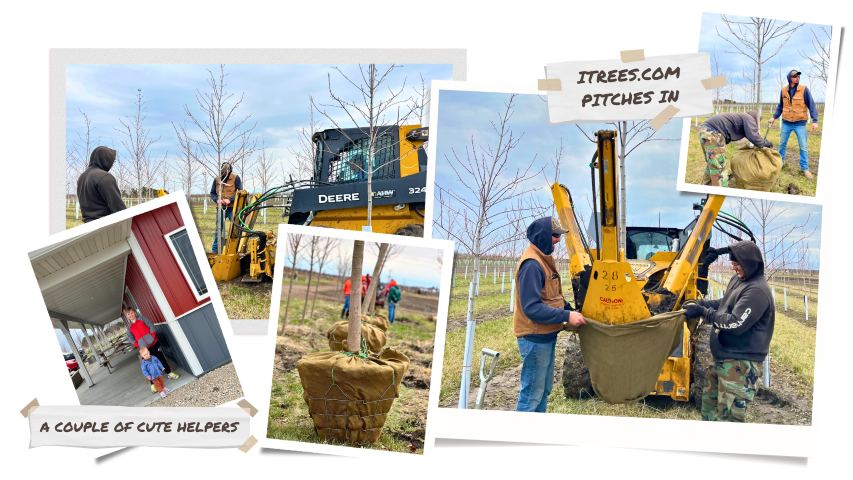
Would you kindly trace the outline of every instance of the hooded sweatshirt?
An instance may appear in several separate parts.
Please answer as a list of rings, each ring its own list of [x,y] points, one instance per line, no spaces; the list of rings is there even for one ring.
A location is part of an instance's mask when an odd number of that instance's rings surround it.
[[[402,296],[400,287],[399,287],[394,279],[389,284],[390,288],[389,289],[388,298],[389,302],[393,302],[395,303],[399,302]]]
[[[804,86],[803,99],[805,104],[809,111],[813,123],[818,123],[818,115],[816,105],[812,97],[808,88]],[[793,85],[791,81],[791,74],[790,70],[787,76],[789,98],[793,99],[798,85]],[[774,120],[778,118],[783,114],[784,98],[780,91],[780,101],[773,116]],[[801,126],[807,124],[806,120],[795,122],[789,122],[783,119],[782,120],[784,123],[792,126]]]
[[[773,146],[770,142],[763,139],[758,129],[758,116],[757,111],[751,111],[747,113],[722,113],[711,117],[702,124],[704,126],[723,135],[725,139],[726,144],[746,138],[754,145],[759,148]]]
[[[711,334],[710,345],[713,356],[717,360],[731,359],[740,360],[763,361],[768,354],[775,323],[775,307],[770,288],[764,275],[764,263],[760,249],[751,241],[741,241],[730,246],[729,260],[739,263],[745,274],[743,279],[734,274],[722,299],[718,300],[710,300],[702,299],[697,302],[701,308],[701,316],[708,322],[712,322],[714,329]]]
[[[77,194],[80,205],[80,209],[84,222],[89,222],[127,208],[123,201],[115,178],[108,172],[114,164],[116,157],[116,151],[104,146],[98,146],[92,151],[88,168],[79,177],[77,187]]]
[[[535,323],[554,325],[569,322],[569,312],[574,309],[565,300],[563,309],[552,308],[544,303],[542,299],[542,291],[545,285],[545,274],[540,264],[536,260],[528,259],[521,264],[518,270],[517,282],[519,289],[519,298],[522,310],[525,316]],[[551,255],[553,251],[551,218],[545,217],[535,221],[527,228],[527,237],[531,244],[537,248],[543,255]],[[547,343],[555,340],[559,332],[555,332],[547,334],[528,334],[522,338],[537,343]]]

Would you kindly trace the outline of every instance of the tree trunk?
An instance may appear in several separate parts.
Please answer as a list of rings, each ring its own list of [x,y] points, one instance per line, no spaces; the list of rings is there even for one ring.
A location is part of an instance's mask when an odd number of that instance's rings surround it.
[[[308,300],[310,293],[310,284],[312,279],[313,271],[313,261],[309,268],[309,276],[307,281],[307,285],[304,305],[303,306],[303,310],[302,314],[301,323],[304,324],[304,319],[305,319]]]
[[[292,265],[290,273],[289,289],[288,292],[287,299],[284,316],[281,328],[279,335],[283,336],[285,331],[285,326],[286,328],[290,299],[291,301],[291,297],[293,282],[293,274],[295,271],[295,267],[296,259],[294,254],[294,259]]]
[[[353,249],[351,283],[352,286],[351,291],[350,313],[348,323],[348,335],[347,340],[348,351],[353,352],[358,352],[360,348],[361,340],[361,273],[363,265],[364,249],[364,241],[355,240]]]
[[[374,311],[376,298],[376,292],[379,281],[378,275],[379,275],[381,267],[387,253],[390,244],[381,242],[375,266],[373,272],[370,284],[368,287],[365,298],[363,302],[362,308],[367,314],[371,314]]]
[[[315,287],[315,290],[312,302],[311,316],[313,319],[313,316],[315,309],[317,295],[319,288],[320,283],[322,276],[322,269],[323,265],[321,263],[318,270],[318,274],[317,283]]]

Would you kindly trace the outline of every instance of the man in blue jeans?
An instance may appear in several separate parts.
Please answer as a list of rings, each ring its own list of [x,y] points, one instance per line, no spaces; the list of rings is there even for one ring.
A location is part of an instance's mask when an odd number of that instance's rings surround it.
[[[813,179],[813,175],[809,172],[807,140],[807,122],[810,114],[812,121],[812,132],[816,131],[818,126],[818,115],[815,103],[808,88],[799,84],[801,71],[793,70],[787,74],[788,85],[782,88],[780,96],[780,102],[770,122],[771,126],[777,117],[782,117],[781,132],[779,150],[784,163],[788,140],[792,132],[796,134],[800,152],[800,171],[808,179]]]
[[[232,168],[230,164],[226,162],[221,165],[220,176],[215,178],[210,191],[210,199],[222,206],[220,217],[218,232],[215,232],[212,248],[212,252],[219,254],[218,245],[219,238],[223,235],[224,225],[226,219],[231,220],[233,216],[233,203],[236,197],[236,192],[243,189],[240,177],[232,172]],[[221,196],[219,193],[221,183]]]
[[[387,298],[388,302],[388,313],[389,321],[392,325],[394,322],[397,304],[401,299],[401,290],[396,281],[392,279],[389,285],[389,292]]]
[[[516,411],[546,412],[548,396],[552,390],[554,381],[554,364],[557,335],[566,322],[575,327],[586,323],[582,315],[574,311],[572,306],[563,299],[561,279],[552,256],[553,248],[567,230],[561,227],[557,219],[546,217],[535,221],[527,228],[527,237],[530,243],[521,258],[517,268],[513,317],[513,332],[516,337],[522,359],[521,386]]]

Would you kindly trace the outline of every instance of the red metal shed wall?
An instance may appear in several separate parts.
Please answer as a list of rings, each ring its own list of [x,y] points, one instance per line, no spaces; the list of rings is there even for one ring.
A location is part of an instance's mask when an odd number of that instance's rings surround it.
[[[210,298],[206,298],[199,302],[196,300],[191,287],[183,274],[177,260],[171,250],[164,235],[184,226],[177,204],[172,204],[135,216],[132,221],[132,230],[158,283],[174,314],[177,317],[208,302]]]
[[[125,285],[130,291],[138,307],[144,316],[148,318],[155,324],[167,322],[157,303],[150,288],[145,280],[141,270],[132,253],[128,258],[125,279]],[[125,293],[124,300],[126,305],[133,306]]]

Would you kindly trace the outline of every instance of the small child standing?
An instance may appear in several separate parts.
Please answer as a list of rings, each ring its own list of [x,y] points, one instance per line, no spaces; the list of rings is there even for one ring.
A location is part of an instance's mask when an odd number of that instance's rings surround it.
[[[160,394],[163,399],[167,395],[165,394],[171,390],[165,387],[162,374],[165,370],[165,368],[159,360],[151,355],[148,349],[143,347],[138,350],[143,359],[141,366],[143,374],[145,375],[148,380],[152,381],[154,386]]]

